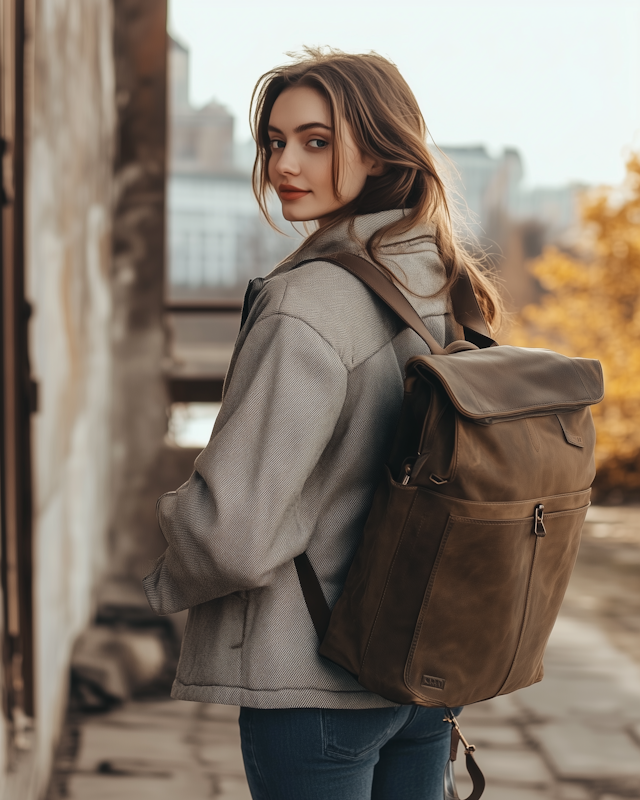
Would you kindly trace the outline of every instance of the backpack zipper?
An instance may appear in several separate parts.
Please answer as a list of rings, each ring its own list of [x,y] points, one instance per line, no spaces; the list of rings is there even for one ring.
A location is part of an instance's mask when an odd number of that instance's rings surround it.
[[[402,485],[405,486],[408,484],[411,476],[412,466],[410,463],[405,465],[404,469],[405,475],[402,481]]]

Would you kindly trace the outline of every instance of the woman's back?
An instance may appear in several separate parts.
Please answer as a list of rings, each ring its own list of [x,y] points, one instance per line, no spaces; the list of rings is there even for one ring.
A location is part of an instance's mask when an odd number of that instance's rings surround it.
[[[339,597],[396,427],[402,401],[404,364],[410,356],[429,351],[356,277],[321,258],[339,250],[362,251],[354,236],[336,228],[275,270],[253,299],[237,343],[221,410],[209,445],[196,461],[196,471],[187,485],[161,499],[158,510],[162,529],[180,557],[168,556],[144,582],[151,604],[160,614],[191,608],[173,697],[263,707],[309,706],[359,708],[392,704],[364,691],[349,675],[317,655],[317,637],[302,596],[292,558],[307,550],[330,606]],[[434,295],[446,278],[428,227],[422,226],[385,247],[385,262],[414,290]],[[457,337],[446,294],[411,300],[436,338],[444,345]],[[390,211],[358,219],[359,228],[385,225],[403,212]]]

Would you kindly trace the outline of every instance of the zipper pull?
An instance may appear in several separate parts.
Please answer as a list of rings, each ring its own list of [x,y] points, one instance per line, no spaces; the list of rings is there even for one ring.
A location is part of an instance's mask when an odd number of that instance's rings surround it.
[[[404,486],[406,486],[409,482],[411,475],[412,465],[410,464],[406,464],[404,468],[405,476],[403,479],[402,484]]]
[[[539,504],[535,506],[534,513],[534,532],[536,536],[541,537],[546,536],[546,531],[543,520],[544,516],[544,504]]]

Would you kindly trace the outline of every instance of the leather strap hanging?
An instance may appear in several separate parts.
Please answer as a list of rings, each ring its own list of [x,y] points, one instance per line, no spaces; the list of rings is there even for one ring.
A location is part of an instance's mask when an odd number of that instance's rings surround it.
[[[322,641],[328,628],[331,612],[324,596],[319,581],[306,553],[304,552],[293,559],[305,601],[319,640]]]
[[[464,800],[479,800],[485,790],[485,779],[483,774],[474,759],[475,746],[467,742],[462,733],[456,718],[449,710],[447,715],[443,720],[452,724],[450,752],[450,758],[445,770],[444,781],[444,800],[460,800],[456,786],[453,765],[457,758],[458,747],[461,740],[464,746],[467,771],[472,781],[472,793]]]

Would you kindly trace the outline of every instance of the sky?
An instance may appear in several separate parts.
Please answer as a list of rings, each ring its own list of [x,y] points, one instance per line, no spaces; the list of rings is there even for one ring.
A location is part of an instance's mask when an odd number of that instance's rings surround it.
[[[243,142],[249,138],[249,103],[254,84],[262,73],[288,60],[286,54],[307,45],[327,45],[351,52],[376,51],[395,62],[416,95],[434,141],[439,145],[485,145],[492,155],[498,155],[504,147],[517,147],[523,159],[525,186],[559,186],[570,182],[616,184],[623,179],[625,158],[631,150],[640,150],[640,0],[422,0],[317,0],[310,2],[287,0],[169,0],[169,28],[191,51],[190,99],[197,107],[215,98],[236,117],[236,139]]]

